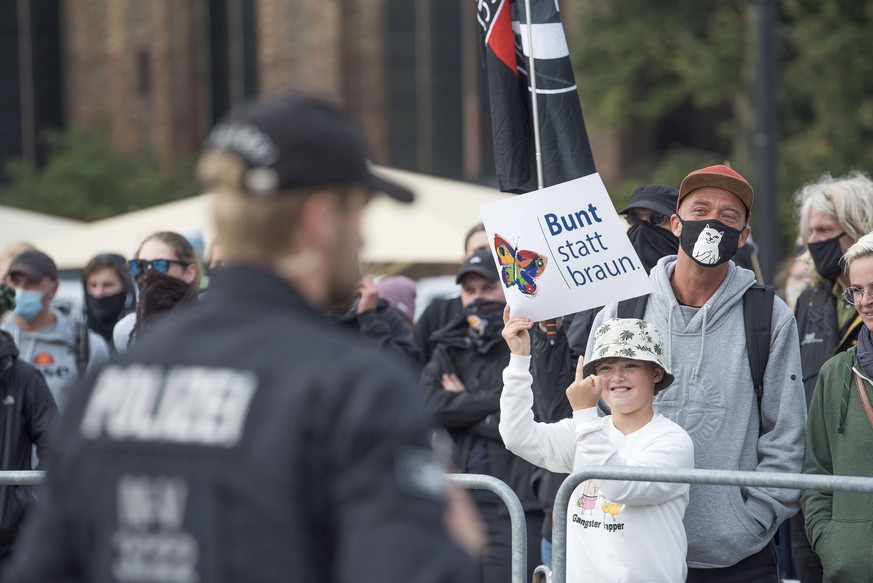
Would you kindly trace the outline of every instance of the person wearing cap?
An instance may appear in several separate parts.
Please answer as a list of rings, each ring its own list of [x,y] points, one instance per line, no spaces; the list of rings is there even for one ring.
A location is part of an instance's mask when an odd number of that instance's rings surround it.
[[[811,401],[820,370],[829,358],[845,351],[857,343],[859,333],[863,326],[861,315],[841,295],[849,285],[849,275],[843,268],[841,258],[854,243],[873,230],[873,181],[862,172],[853,172],[841,177],[823,176],[818,180],[802,187],[795,195],[800,236],[814,267],[810,273],[810,285],[797,297],[795,310],[800,341],[801,360],[807,404]],[[822,576],[821,562],[811,548],[803,530],[803,512],[791,519],[791,547],[795,569],[802,581],[820,581]]]
[[[36,469],[45,469],[45,462],[51,447],[49,432],[57,417],[57,407],[42,375],[34,368],[19,358],[19,351],[9,333],[0,329],[0,403],[2,407],[0,424],[0,471],[32,470],[33,450],[37,451],[39,463]],[[22,522],[35,498],[35,491],[32,487],[4,485],[0,487],[0,567],[8,560]],[[0,319],[15,305],[15,291],[6,284],[0,284]]]
[[[626,466],[691,469],[694,462],[694,447],[690,437],[680,426],[653,410],[653,397],[672,385],[674,379],[664,360],[665,344],[657,327],[638,319],[608,319],[595,332],[591,360],[578,359],[574,380],[565,392],[573,417],[548,424],[534,421],[531,365],[531,343],[529,331],[535,324],[527,318],[511,318],[507,306],[503,336],[512,354],[503,375],[499,430],[508,449],[536,465],[558,473],[572,473],[586,466]],[[567,581],[591,580],[600,582],[641,581],[669,583],[685,580],[687,540],[682,520],[689,498],[689,485],[658,482],[589,480],[577,486],[570,499],[567,529]],[[611,409],[611,415],[598,417],[597,404],[601,397]]]
[[[498,430],[500,392],[502,385],[501,374],[510,354],[501,337],[505,300],[502,283],[494,259],[489,250],[480,250],[468,257],[460,267],[456,281],[461,287],[462,314],[432,335],[435,347],[431,358],[421,374],[426,394],[427,408],[439,425],[447,430],[454,443],[456,467],[463,473],[491,475],[509,485],[518,497],[525,511],[528,549],[527,580],[539,562],[539,530],[543,520],[542,507],[534,493],[531,483],[533,466],[507,450]],[[511,525],[507,508],[494,494],[474,491],[474,497],[489,533],[489,540],[480,567],[480,581],[488,583],[503,583],[511,579]]]
[[[647,273],[664,256],[677,254],[679,239],[673,234],[670,223],[670,218],[675,210],[679,192],[673,187],[661,184],[644,184],[634,190],[627,206],[618,212],[624,215],[629,226],[627,234]]]
[[[414,326],[414,338],[419,348],[421,367],[425,366],[432,356],[435,346],[432,336],[436,331],[457,319],[464,310],[459,297],[454,296],[434,299],[424,310]],[[483,223],[478,223],[469,229],[465,236],[464,243],[464,254],[460,260],[461,264],[477,251],[490,249],[488,237]]]
[[[375,191],[402,201],[412,201],[413,193],[370,173],[361,130],[337,106],[297,94],[282,94],[235,109],[208,137],[198,171],[215,198],[215,223],[228,263],[214,274],[205,300],[154,327],[127,352],[80,387],[57,436],[62,451],[44,486],[44,499],[26,528],[3,582],[92,581],[331,581],[450,582],[471,580],[472,557],[452,540],[444,522],[448,484],[430,443],[421,394],[410,371],[359,339],[328,324],[321,314],[326,307],[350,297],[357,285],[362,212]]]
[[[695,468],[796,473],[801,469],[806,415],[800,368],[797,329],[793,314],[779,297],[773,299],[768,364],[764,372],[762,396],[758,402],[747,354],[743,296],[756,281],[753,273],[729,261],[746,241],[754,195],[752,187],[738,172],[720,164],[691,172],[681,183],[676,213],[671,217],[671,226],[680,243],[678,255],[661,258],[649,275],[655,290],[646,303],[644,319],[665,332],[665,362],[676,377],[675,388],[655,397],[654,410],[677,422],[688,432],[695,444]],[[684,522],[688,537],[688,582],[748,581],[778,582],[773,540],[778,524],[797,512],[799,491],[750,487],[692,485]],[[607,305],[595,319],[595,327],[616,315],[618,304]],[[590,339],[586,354],[589,361],[593,343]]]
[[[21,253],[10,264],[6,280],[16,291],[16,304],[11,317],[3,321],[2,328],[10,333],[20,352],[20,358],[31,364],[44,376],[59,409],[63,412],[69,399],[69,394],[77,379],[109,361],[109,348],[103,337],[87,328],[86,324],[68,312],[51,305],[58,290],[58,272],[54,261],[42,251],[33,250]]]

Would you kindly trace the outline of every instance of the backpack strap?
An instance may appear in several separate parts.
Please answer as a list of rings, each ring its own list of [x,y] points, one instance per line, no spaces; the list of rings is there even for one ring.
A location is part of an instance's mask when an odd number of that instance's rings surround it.
[[[764,374],[768,363],[771,335],[771,324],[775,291],[773,287],[760,284],[754,284],[744,293],[743,300],[744,321],[745,327],[748,358],[754,387],[756,393],[759,413],[762,420],[761,403],[764,388],[763,384]]]
[[[74,320],[75,348],[75,353],[78,372],[80,377],[83,377],[87,368],[90,358],[90,344],[89,329],[83,318]]]
[[[620,301],[617,306],[617,310],[616,317],[621,318],[627,318],[644,319],[646,309],[649,295],[645,295]]]

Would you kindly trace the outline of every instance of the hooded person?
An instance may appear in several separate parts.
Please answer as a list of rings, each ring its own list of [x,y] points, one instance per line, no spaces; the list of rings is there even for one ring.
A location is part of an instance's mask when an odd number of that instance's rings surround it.
[[[586,466],[638,466],[671,469],[692,469],[695,449],[689,436],[680,426],[653,410],[653,397],[668,389],[675,379],[664,359],[664,341],[657,327],[638,319],[609,319],[595,331],[591,360],[578,360],[574,381],[565,392],[573,416],[550,424],[534,421],[529,329],[534,325],[527,318],[510,318],[507,310],[503,335],[511,352],[509,365],[503,372],[504,386],[500,402],[500,433],[509,450],[532,463],[556,473],[572,473]],[[570,499],[567,529],[567,581],[685,581],[687,541],[682,520],[689,498],[689,485],[658,482],[588,480],[577,487]],[[600,397],[611,407],[611,415],[598,417],[597,404]]]
[[[763,378],[763,394],[758,402],[747,354],[743,295],[756,281],[753,273],[729,261],[749,235],[748,222],[754,197],[751,185],[736,171],[721,164],[691,172],[681,183],[676,211],[670,224],[681,245],[678,255],[661,258],[649,275],[655,290],[648,298],[643,318],[665,333],[665,362],[676,378],[675,388],[655,396],[654,409],[684,428],[695,443],[695,468],[798,473],[802,463],[805,414],[796,323],[791,312],[780,298],[773,299],[768,365]],[[779,524],[798,511],[799,491],[733,486],[692,486],[684,522],[688,537],[688,581],[777,581],[773,536]],[[617,314],[617,303],[605,307],[595,319],[595,328]],[[594,342],[590,339],[587,354],[590,359]]]
[[[0,330],[0,402],[2,409],[0,416],[0,471],[32,470],[32,453],[35,445],[39,460],[45,460],[49,452],[49,430],[58,414],[57,407],[42,375],[30,365],[18,358],[19,352],[9,332]],[[9,555],[21,524],[31,503],[36,499],[33,487],[5,485],[0,487],[0,566]],[[0,318],[15,307],[15,290],[4,284],[0,286]],[[37,469],[46,469],[41,462]]]
[[[136,286],[126,260],[120,254],[98,254],[85,265],[82,276],[84,290],[85,312],[86,320],[89,328],[104,338],[111,347],[113,329],[118,321],[136,308]]]

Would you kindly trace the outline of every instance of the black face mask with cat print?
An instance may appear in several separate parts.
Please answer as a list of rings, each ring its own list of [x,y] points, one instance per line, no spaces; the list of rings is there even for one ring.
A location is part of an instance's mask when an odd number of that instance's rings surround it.
[[[732,228],[717,220],[686,221],[679,218],[683,228],[680,237],[680,246],[689,257],[697,263],[706,267],[714,267],[729,261],[738,252],[741,231]]]

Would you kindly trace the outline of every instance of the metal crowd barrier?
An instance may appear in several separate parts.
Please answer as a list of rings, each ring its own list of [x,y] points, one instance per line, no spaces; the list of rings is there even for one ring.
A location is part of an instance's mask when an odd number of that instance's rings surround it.
[[[45,471],[0,471],[0,485],[39,485],[44,481],[45,475]]]
[[[448,474],[450,481],[468,489],[486,489],[498,495],[509,509],[511,525],[511,583],[525,583],[527,566],[527,533],[524,510],[516,494],[507,484],[500,480],[491,476],[478,474]]]
[[[726,485],[844,492],[873,492],[873,478],[842,476],[831,476],[745,471],[705,470],[701,469],[683,470],[651,468],[600,466],[589,466],[568,477],[559,488],[554,505],[554,526],[552,535],[553,549],[553,568],[551,572],[545,567],[539,567],[538,572],[544,574],[546,583],[566,583],[566,529],[570,497],[577,486],[587,479],[603,479],[715,485]]]

